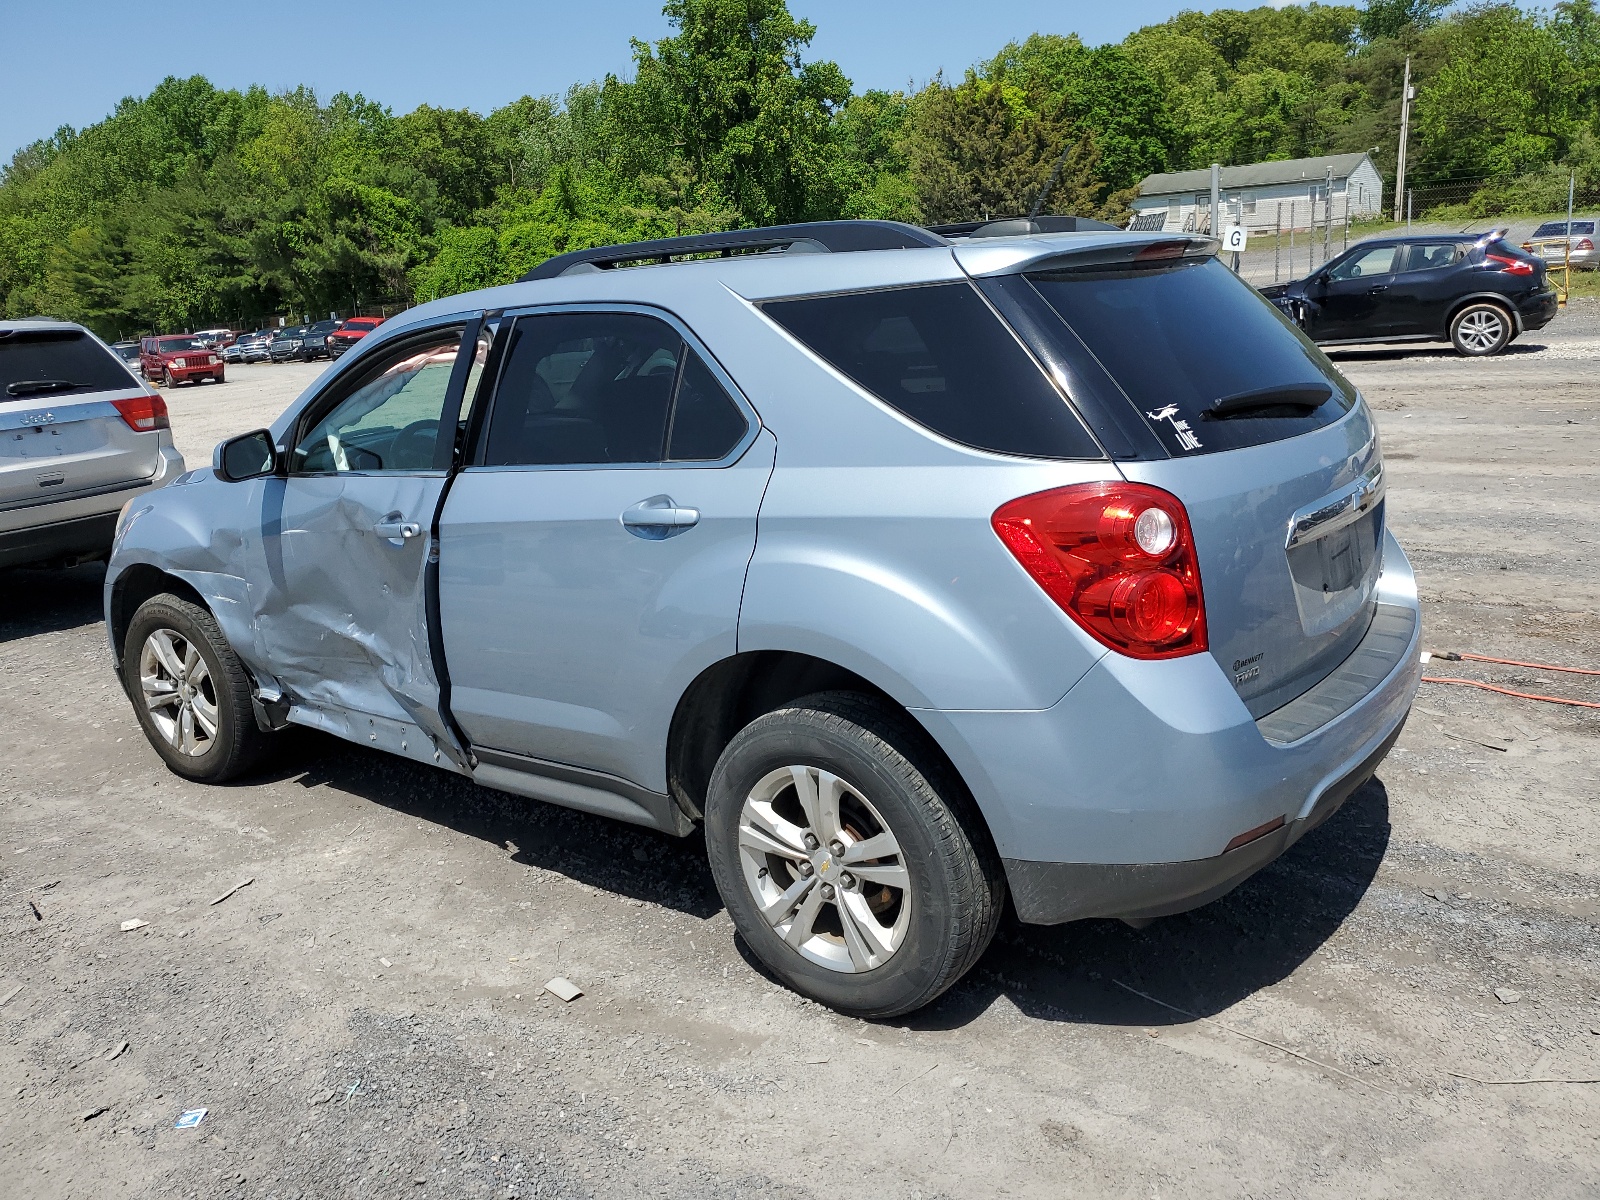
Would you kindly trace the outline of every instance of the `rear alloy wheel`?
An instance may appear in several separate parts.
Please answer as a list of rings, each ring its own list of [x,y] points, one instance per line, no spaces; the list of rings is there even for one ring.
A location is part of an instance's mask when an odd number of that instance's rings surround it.
[[[925,736],[907,717],[850,693],[819,693],[760,717],[735,736],[718,760],[706,798],[706,837],[712,871],[737,930],[762,963],[791,989],[844,1013],[881,1019],[912,1011],[936,998],[972,967],[993,936],[1004,900],[1003,872],[964,788],[928,750]]]
[[[147,740],[175,773],[200,782],[221,783],[251,769],[269,740],[256,724],[248,675],[207,610],[177,596],[164,593],[143,603],[132,618],[124,644],[123,681]]]
[[[1456,315],[1451,324],[1451,340],[1457,351],[1464,356],[1488,356],[1500,353],[1513,338],[1514,328],[1510,315],[1499,305],[1489,301],[1469,305]]]

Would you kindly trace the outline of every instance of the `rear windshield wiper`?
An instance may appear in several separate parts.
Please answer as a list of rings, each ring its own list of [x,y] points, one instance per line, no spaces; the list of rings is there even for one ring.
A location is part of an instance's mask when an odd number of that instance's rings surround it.
[[[87,387],[91,385],[58,379],[40,379],[38,380],[22,380],[7,385],[6,390],[7,395],[15,397],[45,392],[63,391]]]
[[[1330,385],[1321,383],[1306,383],[1270,387],[1243,392],[1220,398],[1203,411],[1203,416],[1214,420],[1248,416],[1309,416],[1332,396],[1333,390]]]

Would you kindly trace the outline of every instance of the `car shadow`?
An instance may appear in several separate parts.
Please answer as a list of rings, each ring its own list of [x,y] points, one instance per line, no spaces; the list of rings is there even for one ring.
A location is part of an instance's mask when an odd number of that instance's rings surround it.
[[[1022,926],[1009,912],[993,945],[974,970],[937,1002],[899,1022],[915,1029],[949,1029],[970,1023],[1002,995],[1028,1016],[1054,1021],[1117,1026],[1181,1024],[1220,1012],[1244,998],[1289,976],[1339,930],[1371,885],[1391,838],[1388,793],[1376,778],[1357,791],[1333,817],[1240,887],[1206,906],[1135,929],[1117,920],[1093,920],[1052,927]]]
[[[1009,909],[993,945],[970,973],[933,1004],[894,1023],[926,1031],[957,1029],[977,1019],[1002,995],[1028,1016],[1050,1021],[1121,1026],[1178,1024],[1217,1013],[1290,975],[1341,927],[1372,883],[1391,837],[1386,787],[1376,778],[1357,791],[1335,816],[1233,892],[1202,908],[1136,929],[1114,920],[1083,921],[1055,927],[1023,926]],[[705,919],[723,911],[699,832],[682,840],[602,817],[497,792],[455,775],[311,731],[294,730],[275,769],[241,783],[292,780],[305,788],[330,786],[420,821],[426,821],[513,850],[512,861],[558,873],[583,885]],[[773,979],[738,936],[734,946],[751,968]],[[1176,1011],[1135,995],[1129,987],[1175,1007]]]
[[[1450,360],[1462,358],[1451,346],[1426,344],[1382,345],[1341,349],[1324,347],[1324,351],[1333,362],[1377,362],[1420,359],[1443,359]],[[1514,343],[1493,357],[1502,358],[1544,352],[1548,347],[1540,343]]]
[[[61,632],[99,622],[103,617],[102,594],[105,571],[104,563],[89,563],[77,567],[44,570],[28,569],[0,570],[0,593],[5,599],[0,605],[0,643],[43,634]]]
[[[463,776],[344,742],[330,735],[299,729],[289,732],[275,769],[239,782],[248,784],[288,778],[307,788],[330,786],[411,817],[487,841],[501,848],[516,847],[511,861],[558,873],[587,886],[666,907],[704,920],[724,908],[711,875],[701,834],[680,839],[626,823],[481,787]]]

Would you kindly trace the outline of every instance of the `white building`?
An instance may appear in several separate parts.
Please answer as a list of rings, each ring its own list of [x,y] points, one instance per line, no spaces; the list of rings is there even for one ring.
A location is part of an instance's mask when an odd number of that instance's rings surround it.
[[[1218,230],[1237,223],[1254,230],[1319,228],[1330,219],[1334,223],[1383,213],[1383,181],[1365,152],[1225,167],[1221,169],[1221,219]],[[1209,232],[1211,169],[1204,169],[1149,175],[1141,184],[1139,196],[1133,201],[1134,216],[1129,228],[1172,231]]]

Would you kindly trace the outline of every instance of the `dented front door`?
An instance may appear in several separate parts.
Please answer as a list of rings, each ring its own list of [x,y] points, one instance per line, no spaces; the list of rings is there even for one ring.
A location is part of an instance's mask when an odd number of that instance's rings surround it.
[[[461,752],[440,710],[439,685],[430,643],[428,612],[430,557],[435,560],[432,525],[449,474],[462,392],[475,355],[460,353],[464,333],[476,348],[476,319],[396,341],[341,378],[298,422],[283,477],[269,481],[263,497],[263,579],[255,581],[257,650],[290,703],[291,720],[424,761],[459,764]]]

